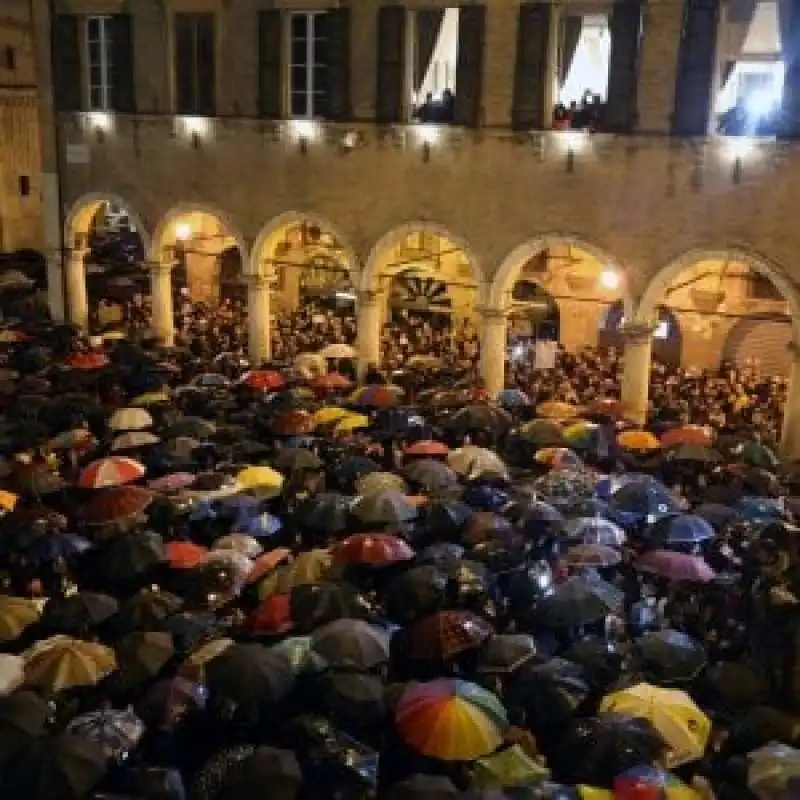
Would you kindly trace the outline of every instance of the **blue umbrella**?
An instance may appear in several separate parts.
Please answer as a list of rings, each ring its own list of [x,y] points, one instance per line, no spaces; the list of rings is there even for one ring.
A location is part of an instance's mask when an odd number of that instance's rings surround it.
[[[501,405],[512,408],[531,406],[531,401],[528,395],[518,389],[503,389],[497,396],[498,401]]]
[[[736,510],[746,522],[751,522],[770,521],[782,518],[784,513],[783,505],[781,501],[768,498],[760,497],[747,496],[740,499],[735,506]]]
[[[598,498],[602,500],[610,500],[617,491],[624,486],[634,483],[654,484],[661,485],[657,480],[648,474],[632,472],[627,474],[606,476],[600,479],[595,485],[595,493]]]
[[[256,538],[265,538],[273,536],[281,530],[282,524],[278,518],[265,512],[256,516],[241,520],[235,527],[235,532],[247,534]]]
[[[648,531],[648,537],[651,541],[655,541],[662,545],[699,543],[713,538],[715,534],[712,525],[702,517],[691,514],[676,514],[661,517],[652,524]]]
[[[467,488],[463,495],[463,501],[471,507],[483,511],[499,511],[507,505],[510,501],[510,497],[508,493],[500,489],[484,484],[473,484]]]
[[[635,524],[643,522],[653,523],[662,516],[681,512],[680,505],[664,486],[654,480],[648,483],[630,483],[622,487],[615,492],[610,503],[610,509],[623,524]]]
[[[726,505],[710,503],[704,503],[692,510],[694,514],[704,519],[718,530],[741,520],[741,516],[736,509]]]
[[[50,562],[59,559],[68,559],[74,556],[79,555],[92,547],[92,543],[80,535],[71,533],[60,533],[45,536],[37,540],[26,553],[34,562]]]

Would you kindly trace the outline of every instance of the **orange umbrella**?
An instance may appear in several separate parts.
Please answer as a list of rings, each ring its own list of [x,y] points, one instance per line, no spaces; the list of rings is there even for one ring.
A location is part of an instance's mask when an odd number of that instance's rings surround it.
[[[264,553],[256,559],[248,576],[247,582],[252,583],[256,582],[282,564],[291,560],[292,552],[287,548],[277,548],[277,549]]]
[[[242,382],[248,387],[256,390],[271,391],[280,388],[286,384],[285,378],[278,372],[271,370],[257,370],[247,373]]]
[[[661,449],[661,444],[657,437],[649,432],[641,430],[631,430],[620,433],[617,437],[617,443],[624,449],[632,451],[649,452]]]
[[[688,425],[679,428],[675,428],[667,431],[661,436],[661,445],[665,447],[677,446],[686,444],[693,445],[711,446],[712,442],[712,435],[710,430],[705,427],[697,425]]]
[[[179,569],[192,569],[204,562],[208,551],[206,548],[188,541],[174,541],[166,544],[165,549],[166,557],[167,561],[172,568]]]
[[[319,392],[335,391],[349,388],[351,384],[350,380],[340,373],[333,372],[318,376],[309,383],[310,387]]]
[[[89,371],[103,368],[109,364],[107,356],[101,353],[90,352],[88,353],[77,353],[72,355],[66,359],[65,364],[71,368],[81,370]]]
[[[432,440],[420,440],[407,446],[404,451],[406,455],[422,457],[432,457],[447,456],[451,449],[444,443]]]

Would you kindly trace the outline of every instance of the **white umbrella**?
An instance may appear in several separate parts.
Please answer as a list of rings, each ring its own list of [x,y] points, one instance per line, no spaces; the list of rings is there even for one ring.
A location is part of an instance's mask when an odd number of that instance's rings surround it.
[[[25,660],[20,656],[4,654],[0,654],[0,696],[5,696],[9,694],[19,687],[24,681],[24,670]]]
[[[111,451],[117,451],[138,448],[157,444],[161,441],[159,437],[147,431],[135,430],[121,434],[114,439],[111,445]]]
[[[251,558],[256,558],[263,552],[263,548],[260,544],[254,537],[244,534],[233,533],[224,536],[216,540],[213,545],[213,550],[217,551],[224,550],[233,551]]]
[[[135,431],[147,429],[153,426],[153,420],[150,414],[144,408],[124,408],[116,411],[111,417],[108,424],[110,429],[114,431]]]
[[[345,359],[356,358],[357,352],[352,346],[342,343],[336,343],[327,346],[320,351],[319,355],[326,359]]]
[[[499,456],[491,450],[471,445],[467,445],[451,452],[448,456],[447,463],[456,473],[470,480],[474,480],[483,477],[490,477],[508,479],[507,467]]]

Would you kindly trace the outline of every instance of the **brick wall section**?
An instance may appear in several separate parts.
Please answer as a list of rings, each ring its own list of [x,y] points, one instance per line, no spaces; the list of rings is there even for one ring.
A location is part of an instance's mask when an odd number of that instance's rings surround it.
[[[683,0],[652,0],[645,6],[644,19],[644,31],[640,61],[638,92],[638,130],[643,133],[666,133],[670,131],[675,92],[677,63],[684,12]]]
[[[487,7],[483,100],[484,124],[488,127],[510,127],[516,55],[516,32],[519,9],[519,0],[506,0],[502,3],[491,4]]]

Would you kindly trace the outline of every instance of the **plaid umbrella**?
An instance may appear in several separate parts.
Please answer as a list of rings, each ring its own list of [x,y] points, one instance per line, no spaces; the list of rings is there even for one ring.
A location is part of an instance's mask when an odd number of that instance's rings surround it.
[[[149,506],[153,499],[153,493],[141,488],[130,486],[123,486],[104,490],[92,498],[84,513],[86,521],[92,525],[110,524],[128,519],[142,512]]]
[[[492,626],[484,619],[468,611],[452,610],[439,612],[416,622],[409,630],[409,653],[412,658],[431,660],[448,660],[468,650],[476,649],[494,633]]]
[[[91,462],[80,474],[78,484],[81,488],[94,489],[100,489],[121,486],[136,481],[145,474],[145,467],[133,459],[121,456],[113,456]]]
[[[404,540],[394,535],[381,533],[360,533],[352,535],[334,548],[333,557],[334,563],[380,566],[409,560],[414,557],[414,552]]]

